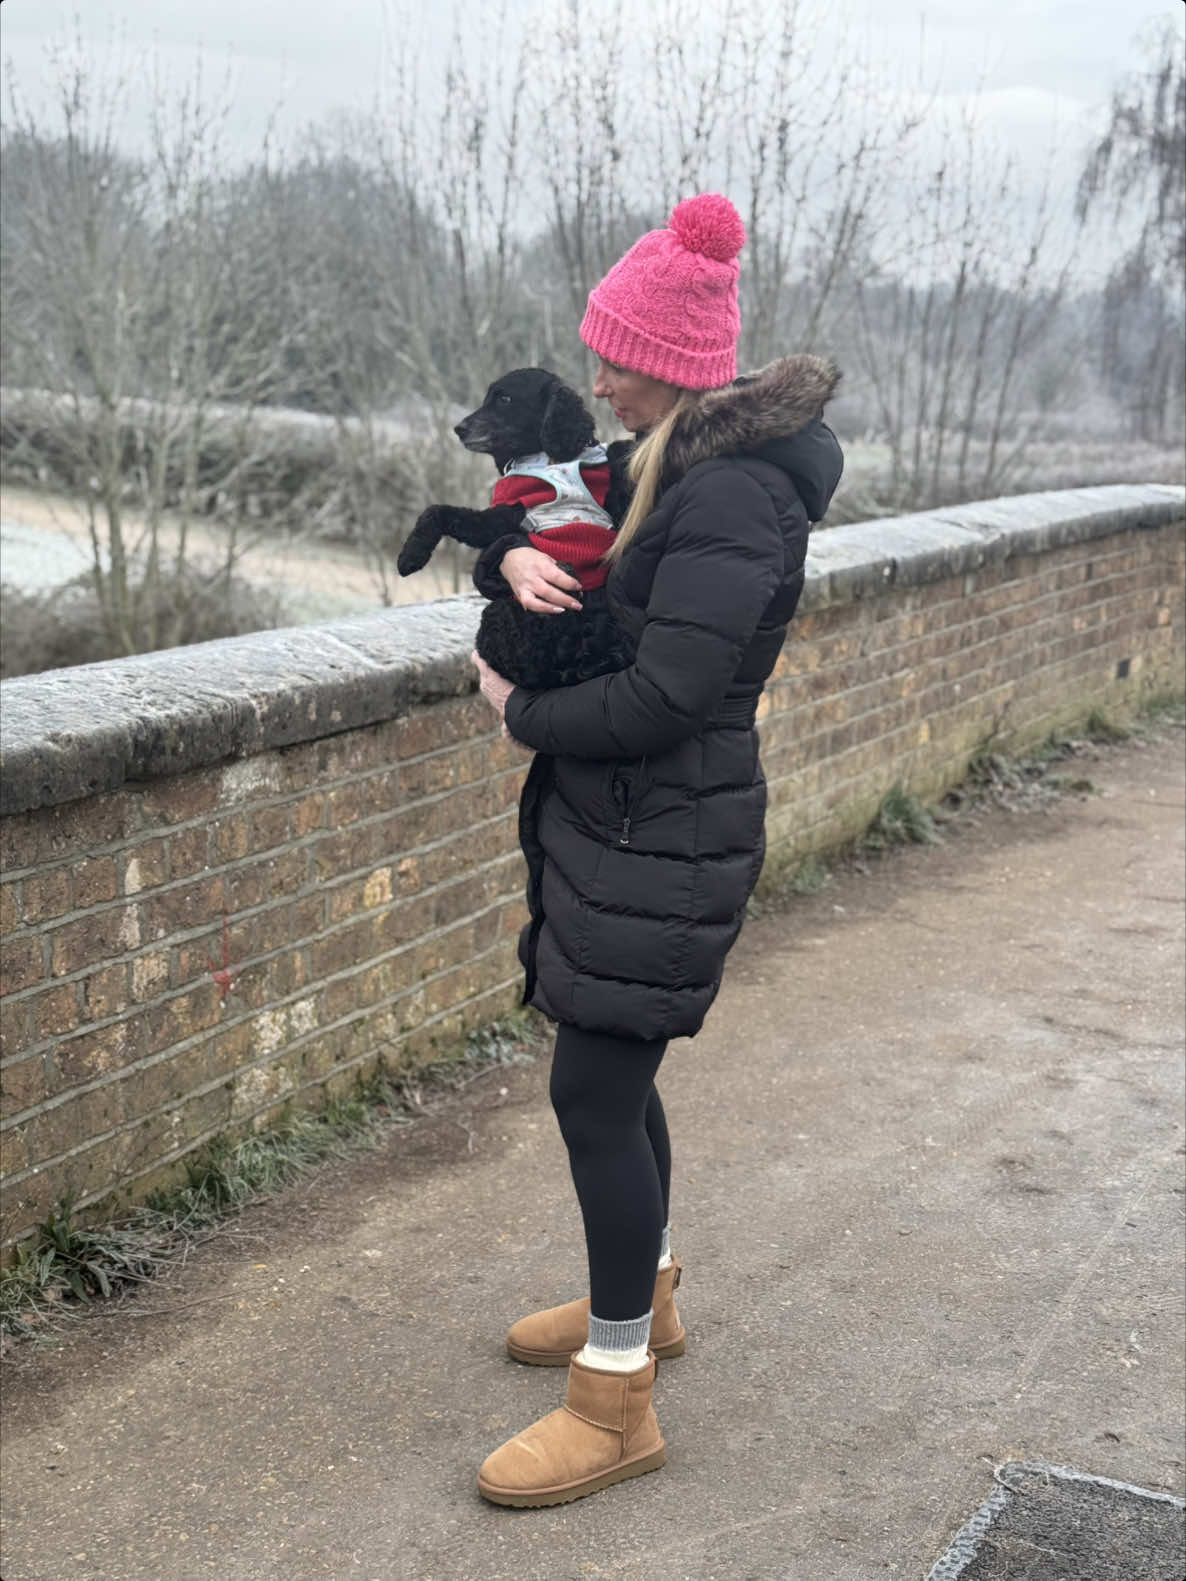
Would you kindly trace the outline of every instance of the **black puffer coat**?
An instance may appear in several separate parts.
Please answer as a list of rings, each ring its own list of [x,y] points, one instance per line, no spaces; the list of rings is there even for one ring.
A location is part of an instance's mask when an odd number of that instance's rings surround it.
[[[830,365],[812,356],[793,356],[711,395],[673,433],[661,497],[608,579],[607,596],[619,622],[637,643],[636,662],[620,672],[559,690],[511,692],[505,713],[511,735],[537,751],[520,803],[520,835],[528,866],[529,921],[518,948],[526,973],[525,999],[559,1022],[641,1039],[695,1035],[719,988],[726,955],[737,936],[764,857],[765,782],[759,761],[754,707],[781,647],[803,585],[809,522],[821,518],[843,469],[840,448],[819,415],[838,378]]]

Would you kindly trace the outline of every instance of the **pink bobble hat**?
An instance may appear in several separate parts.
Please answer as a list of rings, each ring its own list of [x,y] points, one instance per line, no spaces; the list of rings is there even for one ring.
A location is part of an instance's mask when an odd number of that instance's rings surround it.
[[[739,254],[747,239],[744,225],[734,205],[724,195],[708,193],[689,198],[677,204],[666,227],[645,233],[590,293],[579,336],[590,349],[608,362],[689,389],[711,389],[730,383],[736,376],[736,349],[741,326],[738,299]]]

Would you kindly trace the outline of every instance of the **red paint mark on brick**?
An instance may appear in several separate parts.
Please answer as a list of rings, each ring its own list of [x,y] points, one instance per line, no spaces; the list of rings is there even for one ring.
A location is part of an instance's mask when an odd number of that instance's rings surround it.
[[[211,974],[220,991],[220,1004],[225,1003],[228,994],[233,988],[236,974],[232,970],[228,934],[228,918],[224,912],[222,922],[222,960],[220,968],[207,957]]]

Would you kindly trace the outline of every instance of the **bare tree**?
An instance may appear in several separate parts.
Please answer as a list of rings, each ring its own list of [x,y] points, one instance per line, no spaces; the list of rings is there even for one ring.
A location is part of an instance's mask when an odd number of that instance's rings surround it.
[[[1165,441],[1171,427],[1182,423],[1184,388],[1182,333],[1186,262],[1186,65],[1177,28],[1168,25],[1151,44],[1146,69],[1125,79],[1113,93],[1106,128],[1085,161],[1077,193],[1077,212],[1083,221],[1101,207],[1133,229],[1133,239],[1111,272],[1102,301],[1105,377],[1130,408],[1137,432],[1144,438]]]
[[[888,507],[909,508],[1002,491],[1035,434],[1033,418],[1019,411],[1027,368],[1041,351],[1068,292],[1073,253],[1055,242],[1049,185],[1034,207],[1014,161],[993,156],[972,117],[941,138],[945,151],[937,166],[908,169],[898,191],[907,223],[889,231],[894,244],[883,262],[874,254],[852,278],[859,367],[872,389],[889,453]],[[1056,389],[1058,372],[1070,372],[1071,358],[1058,365],[1046,359],[1048,393]],[[909,255],[897,253],[903,233],[910,239]]]
[[[220,184],[222,112],[205,99],[199,79],[177,93],[157,77],[151,80],[150,156],[132,160],[117,147],[117,109],[127,81],[100,86],[78,42],[56,56],[57,126],[49,136],[12,91],[5,164],[15,161],[22,177],[17,197],[19,242],[6,230],[5,374],[60,397],[34,404],[42,425],[42,442],[68,486],[82,493],[91,530],[92,576],[109,647],[113,653],[172,645],[186,616],[162,598],[162,527],[167,505],[177,517],[171,573],[175,592],[183,585],[189,521],[204,499],[231,491],[250,460],[253,406],[273,392],[284,340],[227,334],[221,312],[236,265],[242,217]],[[232,529],[220,575],[228,582],[240,551]],[[218,407],[222,440],[214,452],[206,443],[210,417]],[[128,506],[139,505],[143,528],[134,542]],[[236,294],[250,293],[250,273],[233,277]]]

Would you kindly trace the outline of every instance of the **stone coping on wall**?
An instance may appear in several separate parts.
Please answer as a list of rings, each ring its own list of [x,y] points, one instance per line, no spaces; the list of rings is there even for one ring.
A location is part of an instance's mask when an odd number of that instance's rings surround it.
[[[20,677],[0,683],[0,814],[12,814],[112,791],[126,782],[163,777],[372,724],[474,689],[477,680],[469,658],[482,605],[476,594],[434,601]],[[1121,532],[1163,527],[1186,516],[1186,489],[1176,485],[1123,484],[1013,496],[835,528],[812,536],[802,607],[817,608],[974,571],[980,566]]]

